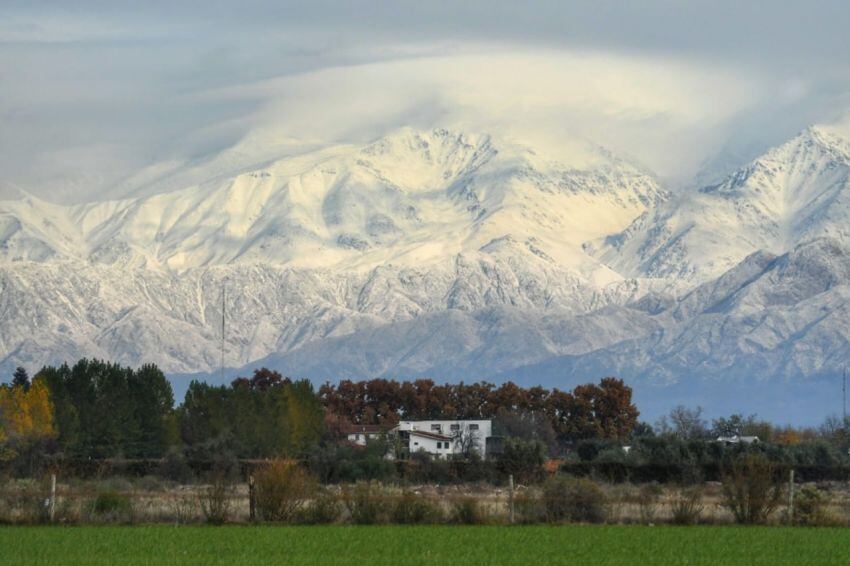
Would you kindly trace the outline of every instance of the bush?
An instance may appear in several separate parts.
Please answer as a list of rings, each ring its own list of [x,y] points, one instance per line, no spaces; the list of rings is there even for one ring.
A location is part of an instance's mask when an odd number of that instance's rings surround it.
[[[335,495],[324,490],[315,496],[311,504],[302,509],[298,514],[297,521],[303,524],[313,524],[313,525],[334,523],[339,519],[341,512],[339,500]]]
[[[671,500],[671,518],[673,523],[680,525],[692,525],[698,522],[704,510],[703,497],[704,494],[702,486],[690,486],[686,487],[680,487]]]
[[[267,521],[291,522],[306,504],[316,494],[317,486],[313,477],[295,462],[291,460],[274,460],[254,473],[256,510],[260,519]]]
[[[0,522],[44,523],[49,521],[48,508],[48,502],[46,496],[49,492],[49,488],[42,483],[34,480],[22,480],[14,482],[10,482],[3,488],[0,500]]]
[[[588,479],[558,476],[548,479],[543,488],[543,498],[546,520],[550,522],[560,522],[564,521],[598,523],[604,522],[606,517],[606,497],[601,488],[594,482]]]
[[[97,495],[92,504],[92,514],[100,520],[128,522],[132,520],[133,508],[132,501],[128,496],[116,491],[106,491]]]
[[[529,490],[525,490],[516,494],[514,498],[514,516],[515,522],[522,524],[532,524],[542,522],[546,520],[546,511],[540,496]]]
[[[391,514],[391,522],[398,524],[411,524],[432,523],[439,522],[442,516],[442,510],[426,497],[409,492],[405,492],[395,500]]]
[[[363,482],[357,484],[352,488],[344,489],[343,494],[343,501],[353,524],[376,524],[386,520],[388,513],[387,499],[379,486]]]
[[[186,459],[182,451],[175,449],[170,449],[166,454],[159,469],[159,474],[166,479],[183,484],[187,484],[194,479],[194,474]]]
[[[813,485],[808,485],[800,490],[795,500],[793,520],[794,524],[804,526],[825,526],[837,523],[837,519],[830,514],[827,510],[828,498],[827,494]]]
[[[645,484],[638,490],[637,501],[639,512],[640,522],[646,524],[651,523],[655,520],[661,496],[663,491],[659,484],[654,483]]]
[[[227,474],[219,472],[212,475],[208,484],[202,488],[199,497],[200,506],[203,514],[207,522],[211,524],[223,524],[227,522],[229,518],[231,509],[234,486],[229,480]]]
[[[775,466],[763,454],[747,454],[736,459],[724,475],[723,484],[724,505],[730,510],[738,523],[747,524],[764,523],[779,504],[781,495],[781,483],[777,480]]]
[[[489,520],[486,512],[481,506],[479,501],[473,497],[463,497],[453,501],[451,511],[451,522],[459,524],[471,525],[484,524]]]

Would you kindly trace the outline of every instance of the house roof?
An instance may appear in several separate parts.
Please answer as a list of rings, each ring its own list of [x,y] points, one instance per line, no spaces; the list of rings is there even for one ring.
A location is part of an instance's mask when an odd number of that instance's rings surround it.
[[[454,439],[452,437],[439,434],[431,432],[415,430],[408,431],[411,436],[415,435],[442,441],[450,441]]]

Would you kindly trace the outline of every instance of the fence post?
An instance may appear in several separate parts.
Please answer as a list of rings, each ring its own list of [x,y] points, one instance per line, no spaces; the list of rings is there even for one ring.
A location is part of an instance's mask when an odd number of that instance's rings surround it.
[[[794,483],[795,473],[794,469],[792,468],[789,474],[789,484],[788,507],[788,517],[789,525],[793,525],[794,515],[794,507],[795,485]]]
[[[253,475],[249,475],[248,480],[249,502],[249,517],[251,522],[255,521],[256,515],[255,490],[255,483]]]
[[[514,524],[515,517],[514,516],[514,481],[512,473],[509,477],[509,523]]]
[[[56,475],[54,472],[51,476],[51,484],[49,506],[48,510],[49,516],[49,521],[52,523],[54,520],[55,515],[56,497]]]

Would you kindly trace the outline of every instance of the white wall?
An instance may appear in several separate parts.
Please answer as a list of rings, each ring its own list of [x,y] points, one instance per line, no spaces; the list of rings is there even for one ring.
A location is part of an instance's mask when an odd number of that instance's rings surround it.
[[[414,432],[410,437],[409,452],[413,454],[420,451],[424,451],[443,459],[447,458],[447,456],[456,452],[455,443],[451,441],[439,440],[428,437],[418,435]]]

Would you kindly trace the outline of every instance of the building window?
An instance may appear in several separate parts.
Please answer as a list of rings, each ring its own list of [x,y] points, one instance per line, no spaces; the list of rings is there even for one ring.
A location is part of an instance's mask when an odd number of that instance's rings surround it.
[[[459,431],[460,429],[460,425],[458,424],[451,424],[450,426],[450,430],[453,431]]]
[[[441,442],[437,442],[437,449],[442,449],[442,444]]]
[[[441,432],[441,425],[439,424],[432,424],[430,428],[431,430],[432,431],[437,432]]]
[[[419,444],[418,442],[414,442],[414,446],[418,446]]]
[[[470,430],[479,430],[479,425],[477,424],[470,424],[469,427]]]

